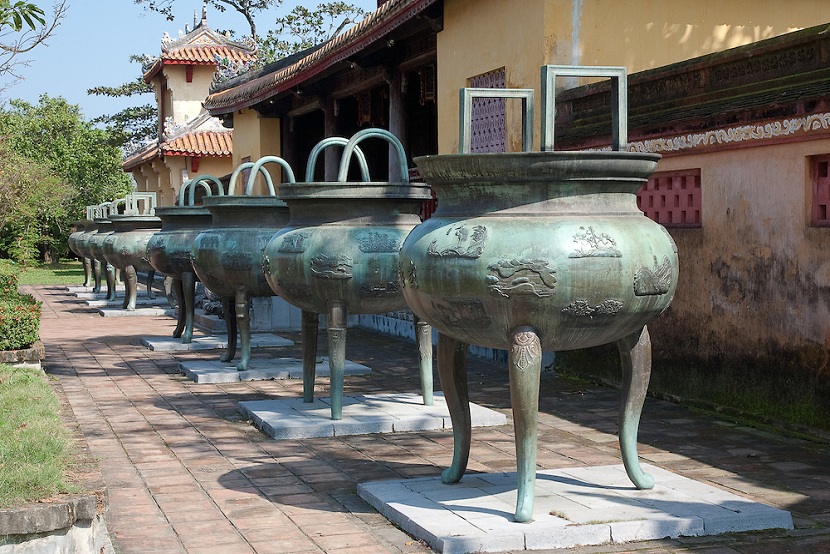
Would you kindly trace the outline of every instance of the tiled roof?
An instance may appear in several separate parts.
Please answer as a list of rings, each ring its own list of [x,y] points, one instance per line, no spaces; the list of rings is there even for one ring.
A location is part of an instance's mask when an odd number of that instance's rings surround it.
[[[147,83],[159,72],[164,65],[177,64],[215,65],[215,55],[238,62],[246,62],[256,58],[257,50],[255,44],[251,41],[236,42],[208,27],[204,19],[194,30],[175,40],[166,35],[162,40],[162,53],[150,66],[145,68],[144,79]]]
[[[360,23],[343,33],[333,38],[318,49],[294,63],[278,70],[243,82],[232,80],[226,83],[227,88],[215,92],[209,95],[204,104],[206,109],[213,115],[220,115],[251,106],[305,81],[358,52],[372,42],[381,38],[386,34],[416,16],[437,0],[389,0],[375,11],[365,17]]]
[[[164,155],[195,156],[227,157],[232,155],[232,131],[194,131],[183,134],[162,144],[161,149]]]
[[[159,141],[155,141],[134,153],[122,162],[121,166],[123,171],[129,171],[147,162],[159,157],[160,153]]]
[[[235,61],[246,62],[256,57],[253,54],[235,49],[222,45],[200,45],[196,46],[187,46],[168,52],[163,53],[161,58],[165,64],[189,63],[194,64],[215,64],[215,55]]]

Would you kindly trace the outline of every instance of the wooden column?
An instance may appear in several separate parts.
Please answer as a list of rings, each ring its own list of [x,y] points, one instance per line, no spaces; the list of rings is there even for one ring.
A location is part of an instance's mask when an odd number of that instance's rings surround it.
[[[404,103],[405,95],[403,88],[404,83],[402,74],[395,66],[391,70],[391,81],[389,85],[389,131],[397,137],[401,142],[404,148],[405,152],[409,152],[408,144],[406,138],[406,120]],[[388,180],[391,182],[400,182],[404,176],[399,175],[399,163],[397,159],[397,154],[391,147],[389,150],[389,169]]]

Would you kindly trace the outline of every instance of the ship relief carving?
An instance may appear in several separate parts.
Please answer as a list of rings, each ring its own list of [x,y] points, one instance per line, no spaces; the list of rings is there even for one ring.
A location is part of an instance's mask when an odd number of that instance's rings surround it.
[[[609,235],[605,233],[597,234],[590,225],[587,229],[581,226],[579,229],[583,232],[575,234],[573,240],[578,245],[577,249],[568,256],[572,258],[599,257],[609,257],[618,258],[622,256],[621,252],[617,249],[615,240]]]
[[[579,299],[572,302],[567,306],[561,310],[562,313],[576,319],[579,326],[603,326],[609,323],[609,319],[619,313],[623,307],[623,302],[615,299],[607,299],[596,305],[592,305],[587,300]]]
[[[662,295],[667,293],[671,286],[673,273],[671,263],[668,257],[664,256],[661,264],[658,264],[656,256],[654,258],[654,268],[641,267],[636,271],[634,279],[634,291],[636,296]]]
[[[505,298],[513,296],[535,296],[539,298],[550,297],[554,292],[556,283],[555,270],[548,268],[548,262],[543,260],[530,260],[514,259],[508,261],[504,260],[490,264],[487,269],[492,273],[485,280],[490,290],[494,293]]]
[[[352,278],[352,273],[353,261],[351,257],[345,255],[331,256],[323,254],[319,254],[311,259],[310,269],[315,277],[325,279],[336,279],[343,280]]]
[[[360,251],[366,253],[395,253],[399,251],[401,246],[401,241],[389,234],[376,231],[370,231],[364,234],[358,239]]]
[[[282,244],[278,250],[281,253],[303,253],[306,249],[306,244],[309,234],[302,232],[296,233],[288,233],[282,237]]]
[[[432,301],[432,307],[438,315],[439,319],[446,322],[450,326],[460,326],[469,329],[485,329],[491,327],[491,321],[481,301],[474,299],[449,299],[440,303]]]
[[[367,298],[388,297],[396,296],[400,291],[400,287],[398,281],[390,281],[384,284],[369,285],[365,284],[361,285],[360,290],[360,295]]]
[[[223,267],[229,270],[236,271],[250,271],[254,266],[253,262],[247,253],[239,252],[226,252],[222,254],[221,262]]]
[[[441,258],[462,258],[475,259],[479,258],[482,254],[486,245],[488,237],[487,229],[483,226],[479,225],[471,226],[462,225],[455,227],[450,227],[446,233],[446,237],[453,233],[455,237],[455,244],[440,248],[438,246],[439,239],[433,240],[428,249],[428,255]]]

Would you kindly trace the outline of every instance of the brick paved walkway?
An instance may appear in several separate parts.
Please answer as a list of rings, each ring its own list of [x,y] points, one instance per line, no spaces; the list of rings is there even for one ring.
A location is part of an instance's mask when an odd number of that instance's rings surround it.
[[[452,458],[452,436],[444,431],[278,441],[271,440],[253,428],[236,409],[239,401],[301,396],[301,381],[265,381],[228,384],[195,384],[178,373],[179,360],[217,357],[217,352],[184,353],[154,352],[140,345],[141,336],[172,333],[174,322],[170,317],[104,318],[75,299],[61,287],[41,286],[26,289],[44,302],[41,335],[47,351],[44,369],[58,379],[93,454],[99,462],[109,501],[107,524],[114,545],[119,553],[321,553],[430,552],[428,547],[394,527],[356,495],[356,483],[379,479],[438,475]],[[830,553],[830,449],[828,445],[746,427],[667,402],[648,399],[640,429],[641,456],[647,462],[793,513],[797,529],[584,548],[567,552],[697,552],[709,554]],[[615,439],[617,392],[547,374],[543,376],[538,464],[543,469],[620,463]],[[346,393],[418,392],[419,382],[414,344],[361,329],[349,330],[347,358],[374,368],[372,375],[346,377]],[[515,467],[512,425],[474,430],[469,471],[513,471]],[[506,368],[472,358],[469,363],[471,400],[510,415]],[[255,351],[255,356],[300,356],[300,345],[267,352]],[[318,395],[328,396],[327,379],[318,379]],[[325,353],[325,333],[321,333],[320,353]],[[283,335],[299,342],[297,334]]]

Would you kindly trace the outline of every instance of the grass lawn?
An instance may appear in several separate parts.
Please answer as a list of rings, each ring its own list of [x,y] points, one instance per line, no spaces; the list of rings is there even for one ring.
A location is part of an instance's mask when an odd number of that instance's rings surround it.
[[[42,264],[34,266],[20,267],[19,285],[82,285],[84,280],[83,264],[77,260],[62,259],[58,264]]]
[[[70,483],[66,476],[73,458],[73,440],[59,416],[59,403],[43,371],[10,366],[0,364],[0,510],[61,493],[77,492],[77,488]]]

